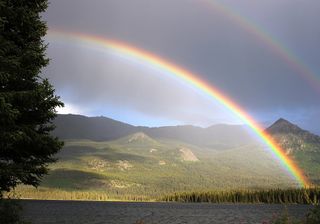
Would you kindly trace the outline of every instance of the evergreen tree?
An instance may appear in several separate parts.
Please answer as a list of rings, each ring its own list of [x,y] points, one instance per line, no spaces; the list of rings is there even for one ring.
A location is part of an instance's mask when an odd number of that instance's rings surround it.
[[[48,0],[0,0],[0,198],[4,191],[9,191],[20,183],[37,186],[42,176],[47,173],[47,164],[54,161],[52,156],[62,147],[62,143],[56,138],[51,136],[50,133],[54,128],[51,122],[56,115],[56,106],[63,106],[58,97],[54,94],[54,90],[48,81],[40,76],[43,68],[48,64],[48,60],[45,55],[46,46],[42,39],[46,33],[46,26],[45,22],[41,20],[41,14],[47,8]]]

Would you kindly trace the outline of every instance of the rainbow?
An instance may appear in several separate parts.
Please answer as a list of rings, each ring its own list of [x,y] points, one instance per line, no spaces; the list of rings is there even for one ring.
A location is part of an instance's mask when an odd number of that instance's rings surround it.
[[[259,126],[243,109],[215,87],[206,83],[198,78],[198,76],[151,53],[145,51],[134,47],[122,42],[107,39],[103,37],[95,36],[81,33],[69,32],[57,30],[49,30],[48,34],[48,38],[53,40],[76,41],[85,45],[91,45],[96,48],[105,49],[113,51],[117,54],[125,56],[142,62],[147,65],[152,67],[172,76],[201,91],[210,97],[218,101],[234,114],[252,129],[268,147],[273,155],[276,157],[292,177],[296,179],[300,186],[306,187],[310,186],[310,182],[304,174],[303,172],[291,158],[287,156],[284,152]]]
[[[203,3],[206,3],[207,6],[220,13],[232,21],[254,37],[257,40],[263,43],[273,52],[280,58],[294,71],[309,83],[314,89],[318,93],[320,93],[320,77],[310,69],[297,57],[296,57],[292,51],[284,46],[272,36],[263,30],[253,22],[247,19],[221,2],[214,0],[202,0]]]

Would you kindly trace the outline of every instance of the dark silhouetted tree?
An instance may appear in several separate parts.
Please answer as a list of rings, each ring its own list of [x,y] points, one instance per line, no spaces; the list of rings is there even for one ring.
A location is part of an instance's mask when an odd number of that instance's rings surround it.
[[[46,46],[44,43],[43,38],[46,33],[46,24],[41,18],[41,13],[44,12],[48,4],[47,0],[0,0],[0,198],[5,191],[9,191],[17,185],[21,183],[29,185],[37,186],[42,176],[48,172],[47,164],[54,161],[53,156],[62,147],[62,143],[56,138],[51,136],[50,133],[54,128],[51,122],[56,115],[56,107],[63,106],[58,97],[54,94],[54,90],[47,79],[41,77],[41,71],[48,64],[48,60],[45,55]]]

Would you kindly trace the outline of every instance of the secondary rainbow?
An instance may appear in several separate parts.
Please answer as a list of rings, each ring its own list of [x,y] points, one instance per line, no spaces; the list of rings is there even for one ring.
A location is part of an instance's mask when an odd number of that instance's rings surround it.
[[[304,79],[312,86],[317,93],[320,93],[320,77],[301,61],[291,50],[287,48],[268,33],[263,30],[256,24],[229,7],[225,4],[220,1],[216,0],[202,0],[203,3],[206,3],[207,6],[220,13],[227,18],[228,18],[247,32],[251,34],[257,40],[263,43],[288,65],[289,67]]]
[[[48,35],[48,39],[67,41],[76,41],[86,45],[92,45],[96,48],[97,47],[108,50],[114,51],[118,54],[140,61],[147,65],[158,69],[166,74],[169,74],[200,90],[223,105],[232,112],[251,128],[262,140],[290,174],[296,179],[300,186],[309,187],[311,184],[303,172],[291,158],[287,156],[284,152],[259,126],[243,109],[215,87],[199,79],[197,75],[190,72],[170,62],[155,55],[122,42],[114,40],[110,40],[103,37],[79,33],[56,30],[49,30]]]

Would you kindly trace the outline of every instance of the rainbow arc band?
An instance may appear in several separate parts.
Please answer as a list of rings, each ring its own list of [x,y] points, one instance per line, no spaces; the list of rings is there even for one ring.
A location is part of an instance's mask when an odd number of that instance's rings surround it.
[[[268,148],[273,155],[283,166],[294,179],[299,183],[300,187],[310,187],[311,183],[298,166],[270,137],[243,109],[215,87],[199,79],[197,75],[190,72],[172,63],[153,54],[119,41],[106,39],[107,38],[87,34],[57,30],[48,30],[48,36],[49,40],[61,40],[65,42],[74,41],[87,45],[93,45],[94,48],[102,48],[103,50],[114,51],[118,54],[137,60],[150,67],[151,66],[188,84],[204,93],[214,100],[216,100],[240,119],[251,128],[254,132],[268,147]]]
[[[314,91],[320,94],[320,77],[315,73],[296,56],[291,50],[287,48],[268,33],[262,29],[256,24],[245,17],[241,15],[221,1],[217,0],[200,0],[207,6],[211,9],[221,14],[225,17],[229,19],[234,23],[250,34],[258,41],[265,45],[276,55],[284,62],[297,74],[307,81],[310,86],[314,89]]]

